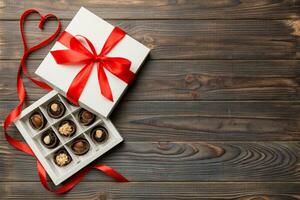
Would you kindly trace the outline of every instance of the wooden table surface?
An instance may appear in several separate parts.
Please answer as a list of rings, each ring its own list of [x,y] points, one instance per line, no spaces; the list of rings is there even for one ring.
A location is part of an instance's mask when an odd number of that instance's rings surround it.
[[[77,187],[63,196],[57,196],[45,190],[41,185],[36,171],[34,159],[10,147],[1,133],[0,140],[0,199],[127,199],[293,199],[300,199],[300,93],[299,89],[300,77],[300,0],[294,0],[138,0],[104,0],[100,1],[64,0],[57,1],[45,0],[22,1],[18,0],[0,0],[0,111],[2,123],[5,116],[17,103],[15,77],[22,50],[18,21],[20,14],[26,9],[32,7],[39,9],[43,13],[51,12],[60,16],[65,28],[80,6],[84,6],[111,23],[120,26],[132,36],[152,49],[151,53],[146,63],[142,68],[136,80],[112,114],[111,119],[125,139],[124,143],[96,161],[112,166],[126,176],[132,182],[123,184],[115,182],[98,172],[94,171],[87,175]],[[49,22],[43,34],[37,28],[37,18],[32,16],[26,26],[31,43],[34,44],[56,27],[55,22]],[[40,98],[45,92],[26,80],[30,103]],[[32,74],[50,47],[33,54],[28,64]],[[20,137],[15,128],[11,128],[11,133]]]

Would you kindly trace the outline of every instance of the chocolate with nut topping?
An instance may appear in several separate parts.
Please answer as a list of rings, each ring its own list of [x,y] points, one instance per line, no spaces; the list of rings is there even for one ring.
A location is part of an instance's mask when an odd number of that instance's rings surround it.
[[[32,128],[37,130],[41,130],[45,125],[46,124],[46,120],[41,112],[37,111],[31,114],[29,118],[29,122]]]
[[[43,145],[48,148],[52,148],[56,147],[59,142],[58,138],[57,137],[53,131],[52,130],[48,130],[43,133],[42,132],[41,140]]]
[[[58,129],[59,134],[60,134],[67,137],[72,136],[76,131],[76,126],[74,122],[70,120],[64,120],[59,124]]]
[[[94,114],[84,109],[81,109],[78,114],[79,122],[86,126],[87,126],[93,123],[96,117]]]
[[[90,134],[91,137],[95,142],[100,143],[104,142],[107,138],[108,137],[108,133],[105,127],[101,126],[97,126],[93,128]]]
[[[57,151],[54,156],[54,160],[55,164],[59,166],[60,167],[68,165],[72,160],[71,156],[68,154],[66,150],[62,149],[58,151]]]
[[[82,138],[77,138],[79,139],[75,139],[72,143],[71,148],[74,153],[74,154],[78,155],[82,155],[87,153],[89,150],[90,149],[90,145],[87,140]]]
[[[62,102],[61,102],[57,100],[53,100],[55,101],[51,101],[47,106],[47,112],[50,117],[57,119],[63,116],[65,112],[66,109]]]

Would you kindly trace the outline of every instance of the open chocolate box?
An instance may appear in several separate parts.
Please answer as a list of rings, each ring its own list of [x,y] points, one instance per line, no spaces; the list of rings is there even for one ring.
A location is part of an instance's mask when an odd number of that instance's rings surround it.
[[[56,185],[60,183],[118,144],[123,140],[121,136],[110,120],[95,114],[80,107],[77,107],[71,104],[54,90],[49,93],[22,111],[22,113],[19,118],[15,123],[16,126],[22,134],[25,140],[29,145],[53,181]],[[66,126],[63,122],[69,122],[70,127]],[[42,116],[42,120],[40,120],[38,116]],[[36,120],[33,125],[32,120]],[[55,112],[50,112],[54,110]]]

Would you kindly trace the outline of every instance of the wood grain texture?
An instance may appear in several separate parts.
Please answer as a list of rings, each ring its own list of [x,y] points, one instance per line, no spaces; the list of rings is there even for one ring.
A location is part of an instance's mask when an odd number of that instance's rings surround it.
[[[67,0],[54,2],[50,0],[41,1],[35,0],[28,1],[10,0],[3,0],[0,9],[0,19],[17,19],[23,10],[30,8],[39,8],[43,14],[44,13],[52,12],[64,19],[71,19],[80,7],[84,6],[103,18],[118,19],[254,19],[252,18],[263,19],[292,18],[299,18],[299,0],[267,0],[269,1],[253,0],[242,1],[236,0],[213,0],[182,0],[178,1],[168,0],[154,0],[150,1],[146,0],[138,0],[132,1],[116,0],[112,1],[108,0],[95,1]]]
[[[287,141],[300,139],[300,124],[299,120],[300,106],[300,102],[208,102],[186,101],[182,102],[174,101],[122,101],[110,118],[127,142],[128,141],[210,141],[216,140],[219,141],[254,141],[283,140]],[[1,102],[0,114],[5,116],[18,102],[5,101]],[[16,134],[16,129],[11,130]]]
[[[169,199],[191,199],[204,200],[211,199],[215,200],[220,199],[249,200],[299,200],[299,183],[201,183],[197,182],[193,183],[171,183],[167,182],[145,183],[121,183],[123,184],[112,183],[90,182],[80,183],[78,189],[72,191],[62,196],[58,196],[51,193],[46,193],[39,183],[25,182],[12,182],[4,185],[0,185],[0,195],[1,199],[40,199],[42,194],[43,199],[82,199],[115,200],[119,199],[126,200],[133,200],[146,199],[144,200],[160,199],[164,200]],[[28,188],[34,188],[34,190],[28,190]]]
[[[136,80],[124,97],[125,100],[151,101],[190,100],[252,100],[300,100],[300,95],[299,91],[300,61],[296,60],[265,60],[261,61],[249,60],[179,60],[175,61],[171,60],[148,60],[138,74]],[[0,61],[0,81],[1,79],[0,92],[2,95],[1,100],[17,100],[15,85],[10,82],[15,78],[18,65],[18,61]],[[30,100],[37,100],[46,92],[40,89],[25,79],[27,90],[30,95]],[[31,60],[28,63],[29,68],[32,75],[41,61]]]
[[[300,180],[300,157],[299,153],[300,147],[300,142],[232,142],[228,143],[216,142],[130,142],[127,141],[95,162],[99,163],[104,163],[116,169],[124,175],[131,181],[146,182],[154,182],[165,181],[178,182],[201,181],[219,181],[268,182],[272,181],[279,182],[295,182]],[[19,181],[39,181],[38,176],[35,170],[35,163],[34,159],[8,147],[5,141],[1,141],[0,172],[0,178],[1,182]],[[111,181],[111,179],[96,171],[92,171],[83,181]]]
[[[300,103],[299,99],[300,41],[300,0],[149,0],[92,0],[86,1],[78,0],[42,1],[0,0],[0,112],[2,125],[5,116],[17,103],[17,99],[14,81],[19,59],[22,53],[18,23],[19,16],[25,9],[35,7],[44,14],[50,12],[54,13],[61,17],[65,28],[80,6],[84,6],[111,23],[121,27],[132,36],[153,50],[134,83],[111,116],[112,121],[125,139],[124,143],[96,161],[110,165],[126,176],[132,182],[127,184],[114,183],[110,178],[94,170],[73,190],[63,196],[57,196],[44,190],[39,182],[34,159],[10,147],[0,133],[0,199],[131,199],[185,199],[290,200],[300,199]],[[57,26],[53,21],[48,22],[43,33],[37,30],[37,16],[32,16],[26,26],[27,35],[30,39],[30,44],[35,44],[48,34]],[[31,74],[49,50],[50,46],[33,54],[28,63]],[[25,80],[30,95],[28,105],[46,93]],[[20,139],[20,134],[12,126],[10,133]]]
[[[233,21],[223,20],[179,20],[175,21],[165,20],[108,20],[113,24],[119,26],[139,41],[151,48],[150,59],[253,59],[257,60],[268,59],[295,59],[299,58],[299,45],[300,25],[299,20],[237,20]],[[22,54],[22,46],[20,46],[18,21],[3,21],[0,25],[0,59],[18,59]],[[28,35],[33,45],[44,38],[46,34],[41,34],[37,27],[37,21],[27,22],[27,30],[31,30]],[[45,54],[49,51],[49,47],[35,53],[32,58],[39,59],[44,58]],[[54,22],[48,22],[45,33],[49,33],[50,28],[52,31],[56,26]],[[63,23],[64,27],[70,22],[65,20]]]

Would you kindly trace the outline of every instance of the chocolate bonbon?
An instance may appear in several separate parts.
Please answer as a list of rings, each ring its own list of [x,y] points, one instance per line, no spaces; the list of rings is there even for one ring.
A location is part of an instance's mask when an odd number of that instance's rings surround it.
[[[100,143],[104,142],[107,138],[108,136],[108,132],[106,128],[102,126],[97,126],[95,127],[94,127],[90,133],[91,138],[92,138],[95,142]]]
[[[53,100],[55,101],[51,101],[47,106],[47,112],[50,117],[57,119],[63,116],[65,112],[66,109],[62,102],[57,100]]]
[[[68,165],[72,160],[71,156],[70,156],[66,150],[62,149],[58,151],[54,154],[54,160],[55,164],[59,166],[60,167],[62,167]]]
[[[46,124],[46,120],[42,113],[40,111],[36,111],[32,113],[29,118],[29,122],[32,128],[37,130],[41,130],[45,125]]]
[[[86,126],[87,126],[94,122],[96,117],[94,114],[84,109],[81,109],[78,114],[78,118],[80,123]]]
[[[64,120],[59,123],[58,130],[59,134],[63,136],[68,137],[72,136],[76,131],[76,127],[75,123],[71,120]]]
[[[86,154],[89,150],[90,149],[90,145],[88,141],[85,139],[81,138],[77,138],[72,142],[71,147],[71,148],[74,154],[78,155],[82,155]]]
[[[48,130],[43,133],[42,132],[41,140],[43,145],[48,148],[53,148],[57,146],[59,142],[59,141],[56,135],[53,130]]]

